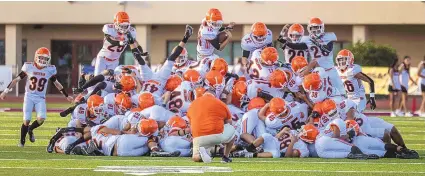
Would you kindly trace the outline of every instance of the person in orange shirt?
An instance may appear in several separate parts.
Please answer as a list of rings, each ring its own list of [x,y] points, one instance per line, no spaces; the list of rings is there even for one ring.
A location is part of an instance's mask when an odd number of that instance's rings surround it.
[[[208,89],[203,96],[198,98],[194,100],[188,109],[187,117],[188,116],[192,132],[193,140],[193,155],[192,157],[193,161],[198,162],[210,163],[212,161],[211,157],[207,151],[207,149],[216,146],[214,145],[224,144],[225,148],[224,153],[222,160],[223,163],[227,163],[233,161],[229,158],[229,154],[235,138],[235,128],[231,125],[232,121],[231,118],[232,116],[227,106],[223,102],[216,98],[214,92]]]

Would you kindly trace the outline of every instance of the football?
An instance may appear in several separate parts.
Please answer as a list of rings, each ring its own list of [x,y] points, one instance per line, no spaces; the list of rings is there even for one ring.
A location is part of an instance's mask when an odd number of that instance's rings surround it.
[[[221,43],[225,41],[228,37],[228,34],[227,36],[226,32],[223,31],[218,34],[218,39],[219,43]]]

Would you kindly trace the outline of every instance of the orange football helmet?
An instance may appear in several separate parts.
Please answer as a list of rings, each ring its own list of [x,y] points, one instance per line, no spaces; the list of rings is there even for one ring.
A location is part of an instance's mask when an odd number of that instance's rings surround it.
[[[310,73],[304,77],[303,86],[304,90],[309,91],[316,91],[320,89],[322,85],[322,82],[320,77],[318,73]]]
[[[323,114],[325,114],[329,116],[330,118],[334,119],[338,117],[339,117],[338,111],[335,101],[331,99],[327,99],[325,100],[321,103],[321,107]]]
[[[155,105],[155,101],[153,95],[149,92],[142,92],[144,93],[140,94],[138,99],[139,107],[142,111],[143,110],[150,107]]]
[[[278,52],[277,52],[276,48],[272,47],[266,47],[266,48],[262,50],[261,55],[261,59],[262,63],[268,66],[271,66],[275,64],[279,58]]]
[[[282,88],[286,86],[290,78],[291,74],[292,73],[288,73],[288,72],[276,69],[270,74],[269,79],[271,87],[276,88]]]
[[[314,143],[319,133],[319,130],[312,124],[307,124],[302,127],[300,135],[300,139],[308,143]]]
[[[216,95],[216,97],[220,97],[220,96],[223,91],[225,87],[225,82],[224,78],[220,72],[211,70],[211,71],[208,72],[205,77],[205,81],[206,85],[207,85],[215,91]]]
[[[96,116],[102,114],[104,111],[104,106],[103,108],[104,103],[104,99],[100,96],[96,94],[94,94],[89,97],[87,101],[88,108],[91,113]]]
[[[317,102],[319,103],[315,103],[313,108],[312,112],[317,112],[320,116],[323,115],[322,104],[322,102]]]
[[[228,65],[226,61],[222,58],[218,58],[214,60],[213,60],[211,64],[211,70],[220,72],[224,77],[228,71]]]
[[[306,69],[306,67],[308,64],[307,60],[302,56],[296,56],[292,59],[291,63],[291,67],[294,72],[299,73],[300,73]]]
[[[187,48],[183,48],[182,52],[181,53],[177,59],[175,60],[175,64],[179,67],[183,66],[188,60],[188,53],[186,49]],[[177,47],[174,47],[174,49],[172,51],[173,54],[174,52]]]
[[[141,135],[147,137],[148,137],[154,134],[158,131],[158,125],[156,121],[152,119],[141,119],[138,124],[138,130],[140,134]]]
[[[171,128],[176,128],[185,129],[187,126],[187,124],[185,120],[181,117],[176,115],[176,116],[171,117],[167,122],[166,125],[167,126]]]
[[[222,27],[223,21],[222,15],[220,11],[219,10],[215,8],[212,8],[206,13],[205,20],[208,26],[216,30],[218,30]]]
[[[135,90],[136,86],[136,82],[134,78],[132,76],[128,76],[124,75],[125,76],[122,76],[120,80],[120,84],[122,85],[122,91],[127,92],[134,90]]]
[[[135,108],[133,108],[129,111],[132,112],[139,112],[143,110],[138,107]]]
[[[34,62],[35,62],[37,66],[42,67],[46,67],[50,64],[51,58],[51,54],[48,48],[44,47],[40,47],[42,48],[37,49],[35,53]]]
[[[183,76],[184,80],[187,81],[191,82],[195,84],[200,84],[202,80],[200,73],[196,70],[192,69],[187,69],[189,70],[186,70]]]
[[[277,116],[279,116],[285,113],[286,112],[287,112],[286,104],[284,100],[283,99],[278,97],[275,97],[271,99],[269,103],[270,103],[270,107],[269,108],[270,112],[271,112]]]
[[[344,50],[339,51],[336,58],[337,67],[341,70],[343,70],[348,69],[346,68],[354,63],[354,57],[351,51],[346,49],[342,49]]]
[[[247,109],[248,111],[252,109],[257,108],[259,109],[265,106],[266,103],[265,100],[259,97],[253,97],[255,98],[251,99],[248,105]]]
[[[237,107],[242,107],[242,105],[248,103],[249,101],[249,99],[246,94],[247,94],[247,87],[246,82],[242,81],[238,81],[233,87],[232,94],[232,104],[236,106]]]
[[[290,39],[295,43],[299,43],[301,40],[302,36],[304,36],[304,30],[303,26],[297,23],[295,23],[290,26],[288,30],[288,34],[287,34]]]
[[[130,21],[129,16],[126,12],[122,11],[118,12],[117,12],[114,17],[114,26],[117,31],[123,34],[127,33],[130,28]]]
[[[165,88],[168,91],[174,91],[181,83],[183,81],[181,77],[177,75],[171,75],[168,79],[166,83]]]
[[[317,17],[310,19],[307,27],[309,32],[310,36],[320,37],[323,33],[324,35],[324,24],[320,18],[315,18]]]
[[[130,97],[125,93],[120,93],[115,96],[115,105],[117,106],[117,110],[119,114],[125,114],[132,106],[132,102]]]
[[[360,135],[361,133],[361,129],[358,123],[354,120],[347,120],[345,121],[346,125],[347,131],[350,131],[351,129],[355,131],[356,136]]]
[[[260,22],[255,22],[251,27],[251,35],[253,40],[258,43],[262,43],[266,41],[268,31],[267,27],[264,23]]]

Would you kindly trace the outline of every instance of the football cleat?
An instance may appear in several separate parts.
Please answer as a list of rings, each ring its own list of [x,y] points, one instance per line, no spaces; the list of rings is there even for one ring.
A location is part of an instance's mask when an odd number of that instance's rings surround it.
[[[361,159],[365,160],[368,159],[369,156],[365,154],[362,154],[358,153],[360,154],[349,153],[347,157],[349,159]]]
[[[381,158],[377,155],[375,154],[371,154],[367,156],[369,157],[366,159],[377,159]]]
[[[72,151],[75,146],[71,144],[69,145],[65,148],[65,149],[64,153],[68,155],[69,155],[71,151]]]
[[[20,144],[19,142],[17,146],[20,147],[24,147],[24,144],[20,142]]]
[[[204,147],[200,147],[199,150],[200,155],[203,162],[206,163],[210,163],[212,162],[212,158],[211,157],[208,153],[206,149]]]
[[[89,155],[88,150],[87,152],[87,147],[85,146],[77,146],[73,148],[70,152],[71,155],[87,155],[85,156]]]
[[[244,158],[253,158],[253,153],[251,152],[246,151],[248,150],[240,150],[242,151],[233,152],[232,155],[233,157]]]
[[[46,150],[48,153],[52,153],[54,149],[55,143],[56,141],[53,139],[52,138],[49,142],[48,146],[47,146]]]
[[[34,143],[35,142],[35,138],[34,134],[32,130],[30,130],[28,131],[30,142]]]
[[[222,163],[231,163],[232,161],[232,159],[228,157],[224,156],[223,155],[221,162]]]

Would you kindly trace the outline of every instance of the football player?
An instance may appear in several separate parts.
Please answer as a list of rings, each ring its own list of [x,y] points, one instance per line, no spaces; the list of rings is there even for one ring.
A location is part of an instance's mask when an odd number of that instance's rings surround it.
[[[35,142],[35,137],[33,131],[35,129],[42,125],[47,117],[46,112],[46,99],[45,101],[47,87],[48,85],[48,80],[52,81],[56,88],[65,96],[68,101],[72,102],[73,98],[69,96],[62,85],[57,78],[56,74],[57,72],[55,65],[50,65],[51,59],[51,55],[49,49],[42,47],[36,50],[34,58],[34,62],[25,62],[22,67],[21,71],[16,78],[11,81],[7,87],[0,95],[0,99],[3,100],[5,99],[7,93],[21,80],[27,77],[24,100],[23,105],[23,123],[21,126],[21,130],[20,140],[18,144],[19,147],[23,147],[25,144],[27,132],[31,142]],[[36,112],[37,118],[30,126],[30,124],[33,108]]]
[[[114,17],[114,24],[105,24],[102,31],[103,31],[105,36],[104,39],[104,43],[102,48],[99,52],[96,59],[94,75],[99,75],[104,70],[110,69],[114,69],[118,66],[119,62],[119,58],[126,47],[128,42],[127,34],[131,34],[132,37],[136,38],[136,30],[130,24],[130,20],[129,15],[125,12],[121,11],[116,13]],[[143,53],[143,49],[139,46],[139,50]]]
[[[185,157],[187,157],[191,155],[191,144],[192,140],[190,132],[190,128],[188,127],[187,123],[183,118],[178,116],[174,116],[168,120],[165,126],[160,131],[160,137],[159,142],[160,146],[165,152],[169,152],[180,151],[180,156]]]
[[[240,136],[241,140],[246,143],[251,145],[255,138],[260,136],[264,133],[266,133],[265,125],[263,121],[260,119],[264,119],[266,113],[267,107],[265,107],[266,103],[265,102],[262,98],[256,97],[252,99],[248,105],[248,110],[242,117]],[[257,147],[253,147],[254,149]]]
[[[307,116],[308,110],[308,106],[305,104],[301,104],[294,101],[290,103],[285,102],[282,98],[276,97],[269,102],[268,109],[270,112],[264,120],[266,127],[267,132],[274,136],[279,131],[285,127],[289,127],[290,129],[295,130],[299,129],[309,121]]]
[[[253,51],[259,49],[263,49],[266,47],[271,47],[273,38],[272,35],[272,31],[266,27],[268,26],[261,22],[257,22],[253,24],[251,28],[251,32],[243,37],[241,41],[241,47],[243,51],[242,56],[242,57],[246,58],[250,58],[251,55]]]
[[[339,51],[337,55],[336,60],[337,65],[336,67],[339,75],[344,85],[348,98],[355,102],[357,106],[357,112],[363,112],[366,107],[367,102],[369,102],[372,105],[370,107],[372,110],[376,108],[376,105],[374,95],[374,81],[370,77],[363,73],[362,74],[361,66],[354,64],[354,56],[351,51],[346,49],[342,49],[344,50]],[[366,100],[365,90],[362,81],[369,83],[370,88],[369,101]]]
[[[229,42],[231,41],[232,37],[231,31],[236,23],[231,22],[228,27],[222,29],[223,19],[221,12],[218,10],[220,9],[210,8],[206,14],[205,18],[203,19],[198,32],[198,39],[197,50],[198,54],[197,56],[197,60],[200,61],[206,58],[211,61],[219,57],[213,53],[216,50],[222,51]],[[227,35],[227,39],[221,43],[218,39],[218,35],[220,31],[224,31]]]
[[[284,50],[285,55],[285,59],[286,63],[292,63],[292,60],[297,56],[299,56],[307,58],[308,52],[308,50],[306,49],[295,49],[290,47],[290,45],[283,45],[282,50]],[[291,41],[293,43],[300,43],[302,38],[304,35],[304,29],[302,25],[297,23],[295,23],[290,26],[288,30],[287,36]]]
[[[396,145],[391,143],[391,141],[387,142],[383,142],[381,139],[377,138],[371,137],[363,133],[359,125],[356,121],[352,120],[345,121],[348,131],[353,130],[354,132],[353,136],[351,136],[351,140],[353,144],[359,147],[365,154],[372,155],[377,155],[377,157],[397,158],[410,159],[418,159],[419,157],[417,152],[413,150],[409,150],[401,146]]]
[[[190,25],[186,25],[185,34],[182,40],[171,55],[167,59],[163,65],[157,73],[153,72],[146,64],[144,60],[141,56],[140,51],[132,45],[133,41],[130,39],[130,46],[132,49],[133,54],[138,61],[140,66],[141,73],[141,77],[144,82],[142,86],[142,91],[146,91],[152,93],[155,97],[156,104],[162,104],[161,98],[165,90],[165,86],[168,79],[171,74],[172,68],[176,60],[182,52],[183,48],[192,34],[193,33],[193,29]]]
[[[333,42],[337,40],[336,35],[332,32],[324,33],[324,24],[321,19],[317,18],[312,18],[309,22],[307,28],[308,28],[309,36],[302,36],[300,43],[295,43],[289,42],[285,35],[288,30],[287,25],[284,26],[279,37],[278,41],[285,45],[286,45],[293,49],[300,50],[308,50],[309,53],[312,59],[305,70],[300,74],[303,76],[307,75],[312,69],[316,67],[320,67],[324,68],[326,72],[330,75],[331,82],[334,87],[336,87],[336,94],[345,96],[346,92],[335,68],[334,69],[333,56]]]
[[[268,80],[269,75],[278,67],[276,65],[279,58],[279,56],[277,50],[273,47],[267,47],[262,50],[260,49],[255,50],[252,54],[247,67],[247,76],[245,76],[248,80],[251,79],[259,79]]]

